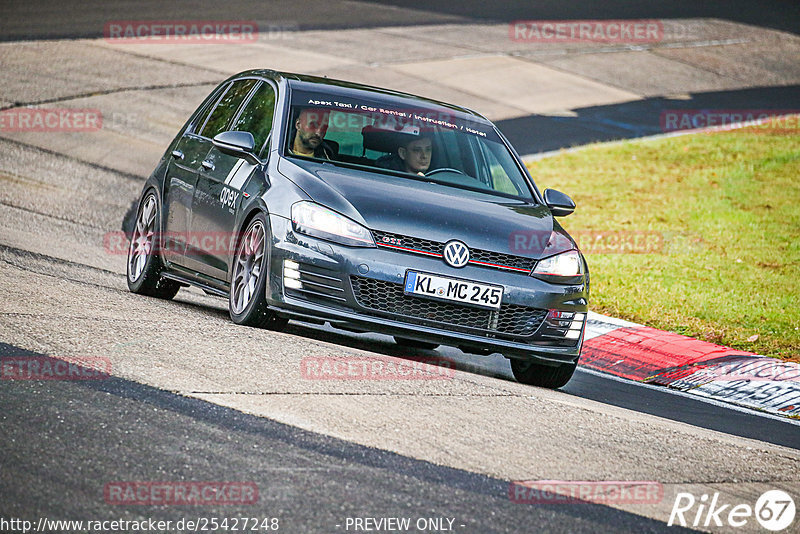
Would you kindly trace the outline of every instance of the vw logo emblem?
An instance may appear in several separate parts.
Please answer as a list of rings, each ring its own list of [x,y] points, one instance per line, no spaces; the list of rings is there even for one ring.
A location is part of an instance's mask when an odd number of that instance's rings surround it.
[[[443,257],[446,263],[451,266],[457,268],[464,266],[469,262],[470,254],[468,247],[463,242],[454,240],[445,244]]]

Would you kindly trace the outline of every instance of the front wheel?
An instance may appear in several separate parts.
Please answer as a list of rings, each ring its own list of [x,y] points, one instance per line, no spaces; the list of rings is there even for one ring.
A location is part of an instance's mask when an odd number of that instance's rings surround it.
[[[229,314],[234,323],[242,325],[279,330],[289,322],[285,318],[281,318],[268,308],[266,300],[266,288],[269,246],[266,219],[263,213],[259,213],[250,222],[238,241],[236,252],[232,266],[229,299]]]
[[[513,374],[517,381],[524,384],[553,389],[559,388],[567,384],[573,375],[577,366],[577,362],[562,364],[558,366],[550,366],[542,364],[538,364],[529,360],[511,359],[511,366]]]

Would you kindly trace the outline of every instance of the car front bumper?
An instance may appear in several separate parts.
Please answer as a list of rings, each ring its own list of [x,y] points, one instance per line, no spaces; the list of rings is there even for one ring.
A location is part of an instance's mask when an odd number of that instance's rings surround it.
[[[525,274],[471,265],[458,269],[448,266],[439,258],[403,253],[388,249],[348,247],[293,232],[289,220],[273,214],[270,219],[272,237],[267,295],[268,304],[282,315],[301,320],[328,321],[333,326],[350,330],[374,332],[459,347],[470,352],[498,352],[509,358],[534,359],[546,364],[574,363],[579,358],[586,321],[588,289],[584,283],[564,285],[550,283]],[[407,269],[504,286],[501,310],[495,311],[404,294],[403,288]],[[563,329],[556,328],[548,310],[558,310],[584,319],[579,323],[580,333],[577,339],[558,338]],[[288,280],[284,268],[286,260],[295,271]]]

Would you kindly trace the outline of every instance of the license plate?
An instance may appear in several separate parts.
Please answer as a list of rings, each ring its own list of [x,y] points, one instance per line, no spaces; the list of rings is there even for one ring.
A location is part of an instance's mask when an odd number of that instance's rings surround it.
[[[499,309],[502,301],[503,287],[419,272],[407,271],[404,289],[404,293],[449,301],[458,302],[491,309]]]

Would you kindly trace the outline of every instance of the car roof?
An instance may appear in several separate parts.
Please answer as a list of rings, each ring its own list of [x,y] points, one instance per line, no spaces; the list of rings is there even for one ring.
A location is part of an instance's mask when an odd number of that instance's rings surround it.
[[[448,108],[463,113],[471,115],[480,120],[490,122],[481,114],[471,109],[432,99],[399,91],[342,80],[323,77],[264,69],[257,69],[239,73],[232,78],[247,75],[256,75],[270,78],[277,81],[286,80],[290,87],[310,91],[323,91],[336,95],[348,95],[354,97],[365,97],[371,94],[379,94],[391,100],[402,101],[413,101],[419,103]]]

